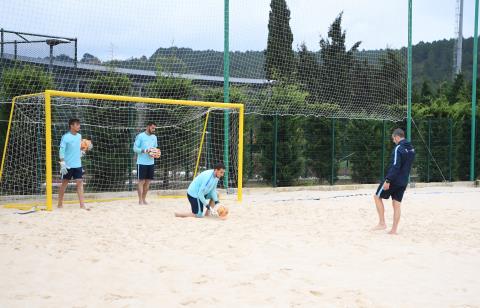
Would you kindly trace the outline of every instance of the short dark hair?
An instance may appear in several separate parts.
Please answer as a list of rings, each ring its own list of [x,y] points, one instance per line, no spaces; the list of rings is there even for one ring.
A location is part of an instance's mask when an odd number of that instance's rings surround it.
[[[156,126],[155,122],[151,121],[149,121],[148,123],[147,121],[147,126],[150,126],[155,125]]]
[[[77,123],[80,124],[80,120],[76,118],[71,118],[68,123],[69,124],[69,128],[73,125]]]
[[[224,164],[220,162],[216,164],[215,163],[214,169],[217,170],[223,169],[225,170],[226,168]]]
[[[393,131],[392,136],[398,136],[402,138],[405,138],[405,134],[404,130],[400,128],[397,128]]]

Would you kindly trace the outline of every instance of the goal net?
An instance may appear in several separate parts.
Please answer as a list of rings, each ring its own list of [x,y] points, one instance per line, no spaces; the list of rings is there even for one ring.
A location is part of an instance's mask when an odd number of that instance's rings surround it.
[[[137,181],[136,155],[133,151],[135,136],[144,131],[147,122],[152,121],[157,125],[155,133],[162,156],[155,160],[155,178],[151,183],[151,188],[158,195],[173,196],[184,195],[187,187],[196,174],[207,169],[212,169],[214,164],[221,162],[227,165],[226,176],[218,185],[229,193],[236,193],[241,200],[242,175],[241,171],[242,155],[243,105],[207,102],[187,101],[56,91],[47,91],[43,93],[16,97],[12,106],[7,139],[2,160],[0,179],[0,198],[1,202],[26,206],[42,205],[50,209],[60,183],[59,146],[62,135],[69,131],[68,122],[71,118],[80,118],[82,138],[91,140],[94,146],[81,160],[84,171],[84,186],[87,199],[120,198],[133,196]],[[68,188],[67,192],[76,192],[73,186]]]

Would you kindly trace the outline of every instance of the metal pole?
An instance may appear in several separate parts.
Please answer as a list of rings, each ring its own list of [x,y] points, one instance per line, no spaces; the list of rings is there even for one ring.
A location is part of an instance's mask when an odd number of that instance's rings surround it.
[[[412,0],[408,0],[408,52],[407,85],[407,140],[411,142],[411,121],[412,117],[411,113],[412,109]]]
[[[386,133],[386,122],[387,121],[383,120],[382,137],[382,155],[381,159],[382,163],[381,168],[381,179],[383,180],[385,177],[385,157],[386,147],[385,143],[386,143],[385,137]]]
[[[79,92],[79,84],[77,67],[78,65],[78,43],[77,38],[75,38],[74,43],[74,72],[76,88],[76,91]]]
[[[17,60],[17,52],[18,54],[17,45],[17,40],[14,40],[14,60]]]
[[[51,75],[53,68],[53,45],[49,45],[50,49],[49,64],[49,72]]]
[[[449,135],[449,150],[448,157],[449,175],[449,182],[453,181],[452,180],[452,166],[453,148],[453,126],[452,119],[450,118],[448,119]]]
[[[332,118],[331,123],[332,129],[331,138],[331,171],[330,184],[332,185],[334,184],[334,180],[335,174],[334,176],[335,170],[335,119]]]
[[[4,31],[2,27],[0,30],[1,36],[0,34],[1,38],[0,37],[1,41],[0,54],[0,58],[2,58],[3,60],[4,48]]]
[[[478,45],[478,16],[479,0],[475,0],[475,13],[474,36],[473,59],[472,91],[472,106],[471,129],[471,137],[470,172],[470,182],[475,180],[475,145],[476,121],[476,100],[477,92],[476,94],[477,74],[478,66],[477,68]]]
[[[273,139],[274,143],[273,144],[273,172],[272,185],[273,187],[277,187],[277,157],[278,137],[278,116],[279,115],[275,114],[274,119],[274,130],[273,135],[274,133]]]
[[[428,122],[428,143],[427,160],[427,182],[430,182],[430,153],[432,153],[431,146],[431,119],[429,119]]]
[[[251,179],[253,176],[253,128],[250,128],[250,142],[249,146],[250,154],[250,162],[248,178]]]
[[[224,103],[230,103],[229,92],[229,0],[224,0]],[[229,111],[225,109],[224,114],[224,163],[226,168],[224,178],[224,185],[225,189],[228,189],[229,167]]]

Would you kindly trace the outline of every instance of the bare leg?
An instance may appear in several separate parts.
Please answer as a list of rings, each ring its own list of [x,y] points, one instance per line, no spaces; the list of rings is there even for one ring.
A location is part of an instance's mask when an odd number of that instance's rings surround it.
[[[379,196],[375,195],[374,194],[374,199],[378,215],[379,219],[379,222],[377,226],[372,229],[373,230],[382,230],[386,229],[386,226],[384,214],[384,205],[382,200]]]
[[[149,188],[149,187],[151,180],[145,180],[144,183],[143,187],[143,191],[142,196],[143,204],[149,204],[146,201],[146,196],[148,192]]]
[[[79,179],[77,180],[76,181],[76,185],[77,193],[79,200],[80,204],[80,208],[88,210],[91,210],[87,207],[85,207],[84,200],[83,179]]]
[[[398,225],[400,220],[401,212],[401,203],[395,200],[392,200],[392,205],[394,210],[393,223],[391,231],[390,230],[389,234],[397,234]]]
[[[188,217],[196,217],[196,215],[190,212],[186,213],[179,213],[175,212],[175,217],[185,218]]]
[[[58,199],[58,203],[57,207],[60,208],[64,207],[63,206],[63,201],[65,192],[69,182],[69,180],[63,179],[59,191]]]
[[[139,180],[138,184],[137,185],[137,189],[139,201],[139,204],[142,205],[143,203],[143,189],[145,181],[146,180]]]

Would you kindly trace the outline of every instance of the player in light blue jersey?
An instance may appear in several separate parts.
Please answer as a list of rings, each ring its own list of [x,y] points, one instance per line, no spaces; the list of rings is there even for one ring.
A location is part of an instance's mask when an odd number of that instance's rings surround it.
[[[219,179],[224,176],[225,170],[225,166],[222,162],[215,165],[213,170],[206,170],[199,174],[191,183],[188,188],[187,197],[191,206],[191,212],[185,213],[175,213],[175,217],[195,217],[200,218],[206,216],[210,216],[215,213],[215,209],[219,202],[218,195],[216,190]],[[207,209],[205,214],[204,207]]]
[[[65,191],[70,180],[74,179],[76,183],[76,189],[80,204],[80,208],[88,210],[90,209],[84,205],[83,177],[84,171],[81,162],[82,153],[81,146],[82,137],[80,133],[80,119],[69,119],[69,132],[63,135],[61,139],[59,154],[60,171],[62,178],[61,186],[59,190],[58,203],[58,208],[62,208]]]
[[[150,152],[157,151],[158,158],[160,155],[160,150],[156,148],[158,147],[157,137],[155,134],[156,126],[154,122],[148,122],[145,131],[137,135],[133,146],[133,150],[137,155],[137,171],[138,181],[137,190],[140,205],[144,204],[148,204],[146,200],[146,196],[149,189],[150,182],[154,179],[154,155]]]

